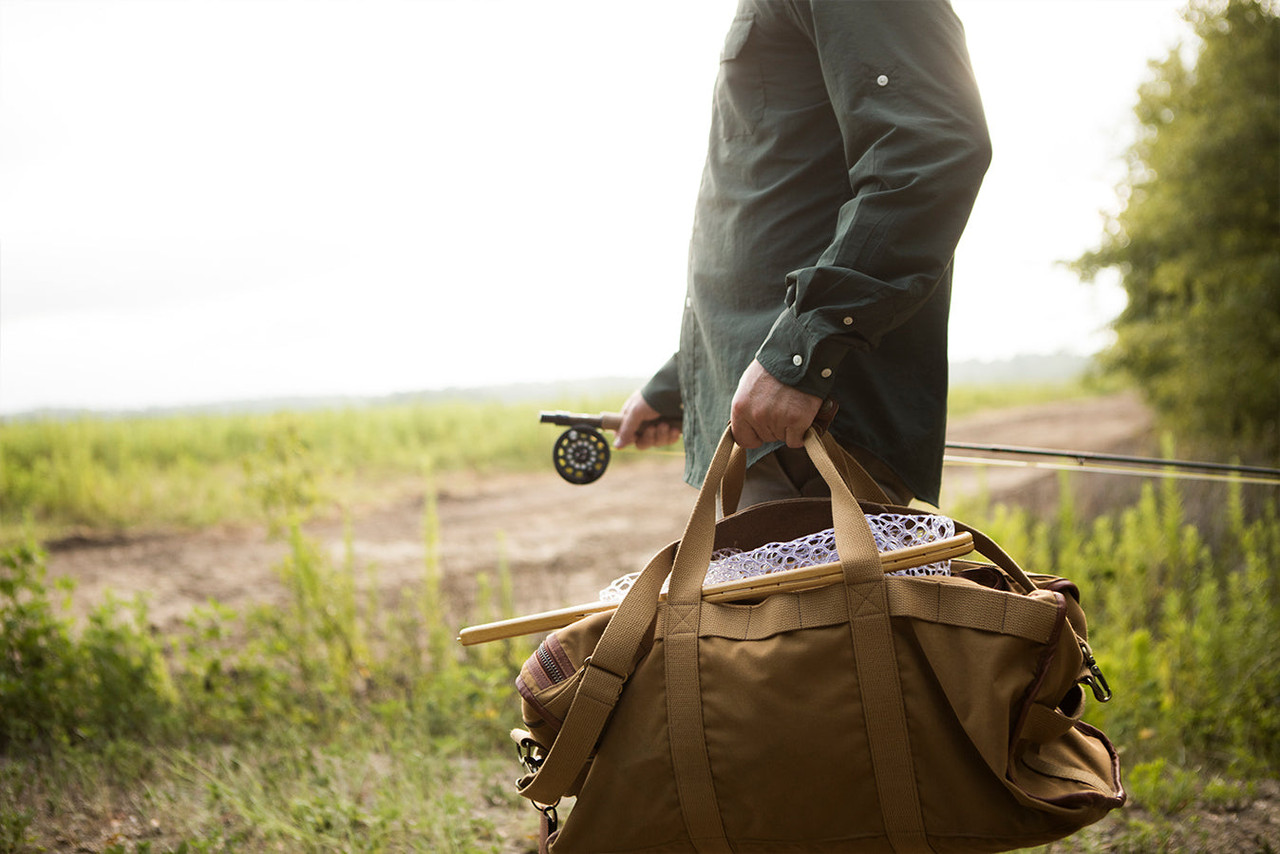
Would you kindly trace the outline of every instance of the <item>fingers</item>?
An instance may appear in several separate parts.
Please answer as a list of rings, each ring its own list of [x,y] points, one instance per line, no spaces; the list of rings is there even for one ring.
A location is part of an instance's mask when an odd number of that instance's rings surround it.
[[[615,433],[614,447],[620,449],[636,443],[638,433],[644,421],[653,416],[648,415],[647,410],[652,410],[637,390],[630,396],[624,405],[621,414],[621,421]]]
[[[618,449],[633,445],[639,450],[646,450],[652,447],[673,444],[681,435],[680,423],[662,420],[661,414],[647,403],[639,391],[633,393],[624,405],[621,415],[621,422],[615,433],[614,447]]]
[[[801,427],[794,424],[788,424],[784,429],[784,440],[787,446],[791,448],[800,448],[804,447],[804,436],[813,419],[811,419]]]
[[[743,374],[731,405],[730,427],[736,442],[746,448],[755,448],[770,442],[781,441],[793,448],[803,447],[805,433],[814,420],[822,404],[821,398],[797,390],[778,381],[754,360]]]
[[[734,441],[746,449],[753,449],[765,444],[765,440],[754,430],[746,419],[735,414],[730,418],[730,428]]]
[[[784,417],[779,417],[774,411],[756,412],[744,408],[733,410],[730,421],[730,428],[736,443],[748,449],[753,449],[770,442],[783,442],[791,448],[800,448],[804,446],[804,435],[812,422],[801,416],[799,421],[790,422]]]
[[[669,445],[678,440],[681,434],[680,426],[667,421],[659,420],[644,423],[637,434],[635,444],[637,449],[643,450],[653,447]]]

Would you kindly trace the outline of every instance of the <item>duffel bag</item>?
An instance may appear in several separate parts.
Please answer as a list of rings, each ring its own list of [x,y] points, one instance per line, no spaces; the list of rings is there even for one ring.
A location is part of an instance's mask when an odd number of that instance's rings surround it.
[[[1103,733],[1081,720],[1087,684],[1103,699],[1105,686],[1090,649],[1078,591],[1067,579],[1028,575],[989,538],[957,522],[991,563],[956,561],[952,575],[886,576],[865,513],[921,511],[857,501],[850,488],[851,460],[832,439],[811,429],[804,440],[810,457],[832,489],[830,499],[794,499],[758,505],[715,521],[716,496],[731,467],[732,436],[725,432],[682,538],[653,557],[614,612],[587,617],[550,635],[525,665],[519,678],[526,729],[521,734],[529,772],[519,783],[520,792],[549,814],[564,795],[577,796],[569,817],[544,840],[553,854],[625,852],[956,852],[999,851],[1048,843],[1096,821],[1125,801],[1116,751]],[[727,546],[749,549],[788,532],[795,537],[833,527],[840,562],[835,584],[732,603],[703,600],[702,584],[713,550]]]

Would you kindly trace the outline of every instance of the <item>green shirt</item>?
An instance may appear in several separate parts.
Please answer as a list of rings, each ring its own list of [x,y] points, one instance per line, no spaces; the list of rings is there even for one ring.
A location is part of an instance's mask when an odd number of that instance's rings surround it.
[[[753,358],[782,383],[840,403],[832,434],[846,446],[860,446],[885,462],[918,497],[936,504],[941,475],[947,396],[947,335],[952,257],[990,159],[990,142],[960,23],[947,2],[922,0],[742,0],[726,39],[715,90],[709,147],[695,213],[679,353],[642,389],[647,401],[662,413],[683,416],[687,481],[699,485],[726,424],[737,381]],[[778,446],[771,444],[750,455],[752,462]]]

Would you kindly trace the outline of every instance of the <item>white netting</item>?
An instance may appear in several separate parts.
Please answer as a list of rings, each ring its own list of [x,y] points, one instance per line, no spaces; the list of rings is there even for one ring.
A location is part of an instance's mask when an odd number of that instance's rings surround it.
[[[752,550],[722,549],[713,553],[704,584],[716,584],[764,574],[830,563],[839,562],[833,528],[787,542],[767,544]],[[871,514],[867,517],[879,551],[890,551],[949,538],[955,534],[954,521],[944,516],[932,515]],[[638,576],[638,572],[621,576],[599,592],[601,602],[620,602]],[[895,575],[950,575],[950,560],[946,560],[889,573]]]

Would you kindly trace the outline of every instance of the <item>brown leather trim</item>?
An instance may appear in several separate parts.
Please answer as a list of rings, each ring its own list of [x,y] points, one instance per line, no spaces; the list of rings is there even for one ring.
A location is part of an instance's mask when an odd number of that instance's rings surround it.
[[[556,635],[552,634],[546,638],[543,644],[561,670],[563,677],[560,682],[570,678],[577,669],[568,656]]]
[[[535,692],[531,690],[522,675],[516,679],[517,690],[521,696],[542,718],[545,723],[550,725],[557,730],[562,726],[562,720],[550,713],[547,709],[537,698]]]

